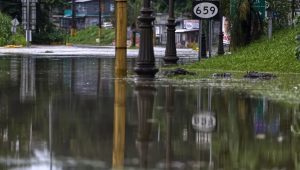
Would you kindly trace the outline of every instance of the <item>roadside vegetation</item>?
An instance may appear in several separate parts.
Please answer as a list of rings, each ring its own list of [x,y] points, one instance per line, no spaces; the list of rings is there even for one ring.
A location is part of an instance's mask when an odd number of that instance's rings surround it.
[[[244,72],[249,71],[261,71],[265,72],[286,73],[300,73],[300,62],[295,56],[295,49],[297,45],[295,38],[300,31],[299,26],[294,28],[288,28],[275,32],[271,40],[266,37],[260,39],[248,45],[248,46],[239,48],[232,52],[232,54],[228,54],[223,56],[219,56],[208,59],[204,59],[199,62],[192,64],[184,66],[184,68],[192,71],[207,70],[215,71],[222,70],[222,72],[235,71],[240,71]]]
[[[179,83],[187,83],[190,85],[194,83],[198,84],[200,81],[202,86],[213,86],[223,88],[230,88],[239,91],[246,91],[254,95],[261,95],[266,96],[273,100],[287,101],[290,103],[299,103],[300,93],[300,61],[296,55],[297,53],[296,47],[299,45],[296,40],[300,31],[300,26],[283,29],[275,32],[271,40],[269,40],[266,36],[244,47],[238,48],[230,54],[223,55],[201,60],[191,64],[180,65],[179,67],[197,74],[185,75],[181,75],[170,77],[175,81],[180,80]],[[255,79],[243,78],[247,73],[251,71],[261,73],[269,73],[274,75],[275,77],[268,80],[262,79]],[[228,77],[214,77],[215,74],[224,75],[231,75]],[[174,69],[174,67],[165,67],[162,72],[166,70]]]
[[[9,44],[10,45],[24,45],[26,44],[26,40],[25,39],[23,30],[19,26],[16,33],[12,33],[11,30],[11,22],[12,18],[0,12],[0,26],[1,24],[0,31],[0,46],[4,46]]]
[[[99,45],[111,45],[113,42],[115,38],[115,33],[114,29],[104,29],[103,27],[99,33],[99,27],[97,26],[92,26],[85,29],[78,31],[74,37],[69,37],[67,41],[68,43],[75,44],[80,44]]]

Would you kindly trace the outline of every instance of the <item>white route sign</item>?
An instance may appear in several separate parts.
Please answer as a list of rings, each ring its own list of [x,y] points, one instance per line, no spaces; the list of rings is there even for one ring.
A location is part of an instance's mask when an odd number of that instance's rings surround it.
[[[193,12],[195,16],[201,19],[211,19],[217,16],[219,12],[219,2],[217,1],[198,1],[200,2],[195,2],[193,6]]]

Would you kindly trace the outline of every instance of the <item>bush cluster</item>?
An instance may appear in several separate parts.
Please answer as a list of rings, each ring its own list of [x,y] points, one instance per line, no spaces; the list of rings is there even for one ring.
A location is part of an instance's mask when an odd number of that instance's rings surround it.
[[[0,46],[6,45],[8,43],[9,39],[10,38],[12,34],[10,29],[11,23],[10,24],[11,19],[10,17],[5,15],[0,12],[0,26],[1,24],[0,31]]]
[[[113,42],[115,38],[115,30],[113,29],[104,29],[104,28],[99,31],[99,27],[95,26],[91,26],[87,28],[79,31],[77,32],[76,36],[72,37],[69,37],[69,42],[75,44],[82,44],[107,45],[111,45]],[[99,40],[97,43],[96,39],[100,39]]]
[[[57,44],[61,44],[65,43],[66,35],[62,30],[54,29],[50,29],[52,30],[48,30],[48,32],[42,31],[43,32],[34,33],[33,36],[33,43],[38,44],[53,44],[53,43]]]
[[[0,31],[0,46],[3,46],[8,44],[15,45],[25,45],[26,43],[26,42],[23,30],[19,27],[17,28],[17,32],[13,34],[11,31],[11,22],[12,18],[0,12],[0,26],[1,24]]]

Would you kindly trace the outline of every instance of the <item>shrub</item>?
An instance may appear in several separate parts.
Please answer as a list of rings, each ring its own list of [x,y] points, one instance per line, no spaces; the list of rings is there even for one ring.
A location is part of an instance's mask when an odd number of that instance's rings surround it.
[[[66,34],[62,31],[60,30],[54,29],[48,32],[44,32],[34,33],[33,36],[33,40],[32,38],[33,43],[38,44],[45,44],[60,43],[64,43],[65,41]]]
[[[12,35],[11,30],[11,18],[9,16],[5,15],[0,12],[0,26],[1,24],[0,29],[0,46],[6,45],[11,35]]]
[[[99,27],[95,26],[92,26],[85,29],[81,30],[77,32],[76,36],[72,37],[69,37],[69,41],[70,43],[79,44],[90,44],[99,45],[99,42],[96,42],[97,37],[99,40]],[[100,34],[100,45],[111,45],[115,38],[115,33],[114,29],[101,29]]]
[[[12,34],[12,35],[9,40],[8,43],[8,44],[19,45],[26,45],[26,40],[24,36],[25,35],[19,32],[15,33],[17,34]]]

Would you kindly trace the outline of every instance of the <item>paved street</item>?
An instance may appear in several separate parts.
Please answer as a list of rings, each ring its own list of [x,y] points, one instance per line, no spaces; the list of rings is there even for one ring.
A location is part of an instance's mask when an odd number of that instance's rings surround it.
[[[28,55],[48,57],[55,57],[60,56],[69,57],[80,56],[103,57],[114,57],[115,55],[115,47],[113,46],[106,46],[102,47],[94,46],[39,46],[33,45],[29,48],[10,48],[0,47],[0,55],[17,55],[21,54],[24,55]],[[185,57],[189,58],[193,58],[197,57],[197,51],[195,51],[191,49],[177,49],[177,53],[178,57],[182,58]],[[155,57],[163,57],[165,54],[165,48],[163,47],[155,47],[154,49]],[[138,49],[128,49],[127,52],[127,56],[131,58],[137,57],[138,53]]]

